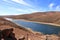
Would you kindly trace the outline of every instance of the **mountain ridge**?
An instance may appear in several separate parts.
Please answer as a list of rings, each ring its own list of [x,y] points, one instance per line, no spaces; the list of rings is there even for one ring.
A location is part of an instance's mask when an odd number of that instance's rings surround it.
[[[4,16],[4,17],[16,19],[23,19],[33,21],[43,22],[50,23],[60,24],[60,11],[50,11],[46,12],[36,12],[29,14],[20,15],[12,16]]]

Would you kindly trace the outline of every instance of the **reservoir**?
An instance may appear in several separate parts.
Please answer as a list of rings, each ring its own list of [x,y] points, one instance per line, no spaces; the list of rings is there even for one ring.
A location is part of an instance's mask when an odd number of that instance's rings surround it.
[[[15,20],[11,21],[19,25],[22,25],[23,27],[32,29],[34,31],[41,32],[45,34],[58,34],[60,31],[60,27],[55,26],[51,25],[38,23],[34,22],[29,22],[21,20]]]

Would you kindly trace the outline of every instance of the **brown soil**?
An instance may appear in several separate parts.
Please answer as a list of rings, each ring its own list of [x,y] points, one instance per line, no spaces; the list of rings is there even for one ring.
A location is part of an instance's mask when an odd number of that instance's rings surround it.
[[[60,40],[58,36],[56,35],[46,35],[39,33],[34,33],[29,30],[19,26],[7,20],[3,19],[1,21],[1,17],[0,20],[0,30],[12,28],[14,29],[14,32],[17,39],[18,39],[24,36],[25,38],[25,40],[47,40],[45,39],[52,40],[58,40],[59,39]]]

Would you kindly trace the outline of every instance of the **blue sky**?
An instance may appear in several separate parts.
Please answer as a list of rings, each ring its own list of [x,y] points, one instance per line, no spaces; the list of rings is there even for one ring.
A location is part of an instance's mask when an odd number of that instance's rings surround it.
[[[0,15],[13,15],[24,14],[28,14],[34,12],[39,12],[52,11],[60,11],[60,0],[0,0]]]

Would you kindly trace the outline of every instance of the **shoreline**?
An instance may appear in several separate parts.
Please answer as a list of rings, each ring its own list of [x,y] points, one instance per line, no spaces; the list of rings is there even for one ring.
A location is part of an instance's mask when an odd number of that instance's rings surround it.
[[[25,28],[25,26],[23,26],[12,21],[12,20],[16,20],[14,19],[5,19],[11,21],[12,22],[18,26],[19,26],[19,29],[21,26],[22,29],[27,30],[32,33],[34,34],[38,33],[39,34],[44,34],[42,32],[38,32],[33,30],[30,28]],[[29,21],[21,19],[16,19],[18,20],[22,20],[28,22],[29,22]]]
[[[9,21],[16,20],[20,20],[28,22],[32,22],[41,24],[45,24],[54,26],[58,26],[59,28],[60,24],[50,23],[43,22],[33,21],[22,19],[16,19],[4,18],[7,20],[11,20]]]
[[[28,22],[32,22],[36,23],[45,24],[56,26],[60,26],[60,25],[51,23],[47,23],[41,22],[31,21],[23,19],[13,19],[11,20],[10,20],[8,21],[10,21],[21,27],[22,29],[27,30],[32,33],[35,34],[44,34],[44,33],[36,31],[33,30],[29,28],[25,28],[25,27],[16,23],[12,21],[13,20],[20,20]]]
[[[37,23],[46,24],[54,26],[58,26],[59,28],[60,25],[59,24],[49,23],[41,22],[33,21],[22,19],[17,19],[15,20],[20,20],[28,22],[32,22]]]

